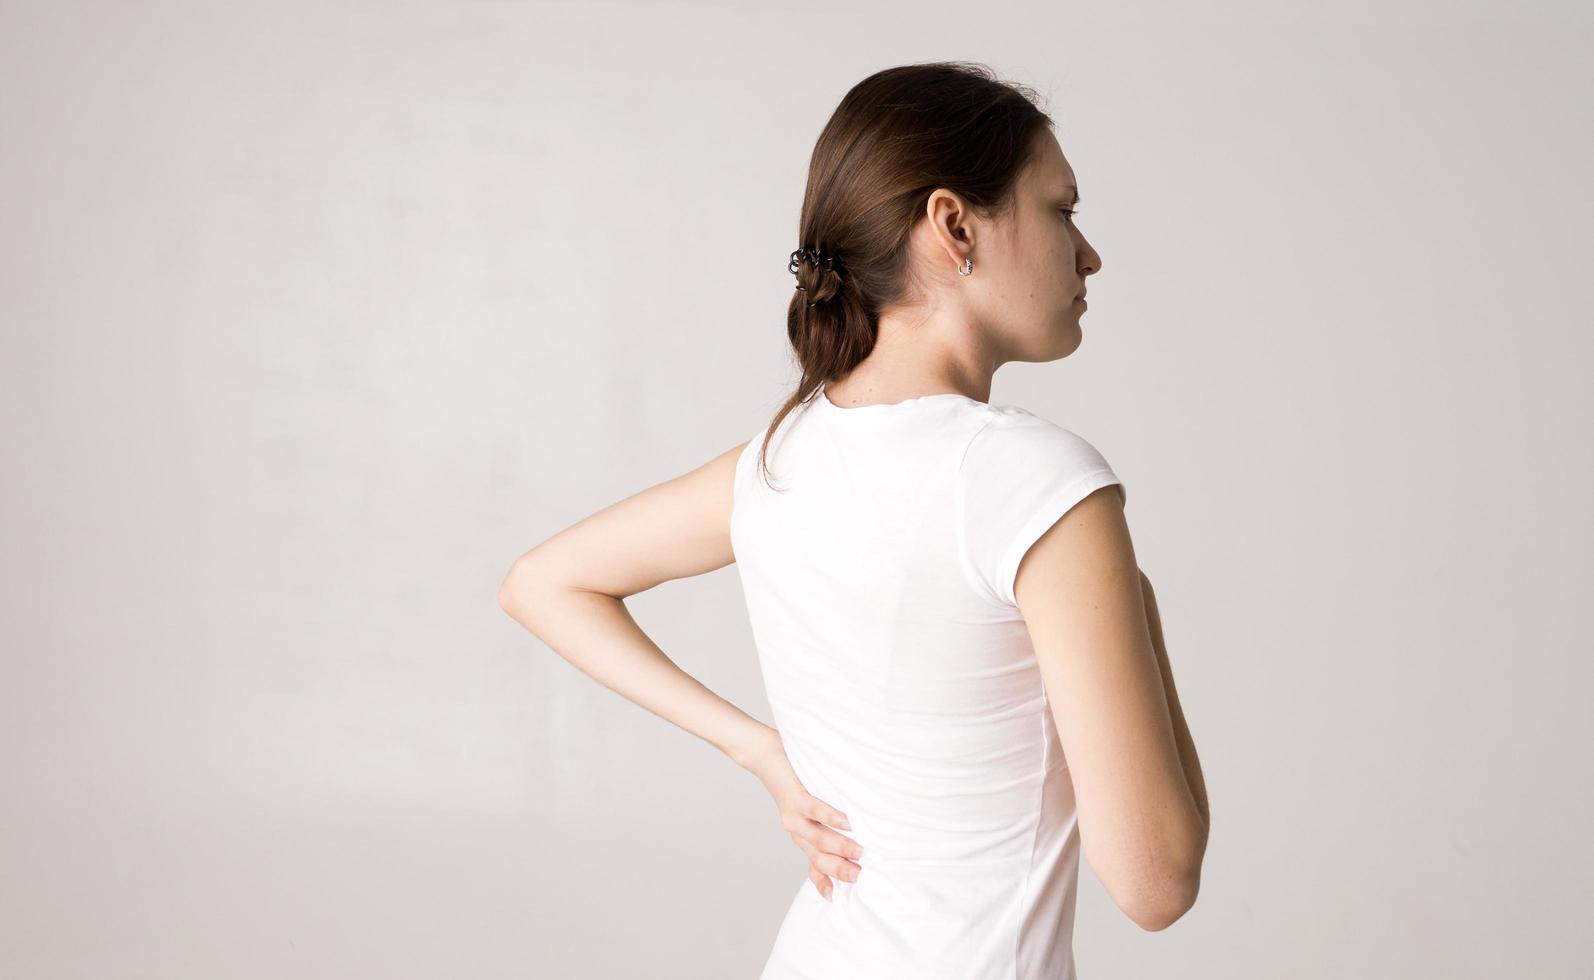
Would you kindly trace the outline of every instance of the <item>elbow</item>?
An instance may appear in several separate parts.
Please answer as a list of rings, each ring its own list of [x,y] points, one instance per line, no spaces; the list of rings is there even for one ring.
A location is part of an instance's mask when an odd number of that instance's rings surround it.
[[[1199,868],[1168,873],[1158,877],[1156,886],[1144,889],[1131,900],[1119,904],[1126,915],[1146,932],[1157,932],[1166,929],[1185,915],[1195,905],[1200,885]]]
[[[1209,835],[1207,818],[1197,813],[1175,831],[1159,839],[1157,844],[1135,848],[1138,853],[1156,855],[1153,859],[1134,868],[1129,877],[1118,876],[1125,886],[1113,893],[1120,907],[1130,919],[1147,932],[1163,931],[1183,917],[1196,903],[1200,888],[1201,876]]]
[[[523,555],[511,567],[501,583],[498,592],[498,604],[505,613],[518,620],[522,620],[522,613],[525,607],[527,595],[533,591],[537,578],[528,561]]]
[[[512,586],[512,575],[503,580],[498,591],[498,605],[506,614],[513,615],[515,598],[516,594]]]

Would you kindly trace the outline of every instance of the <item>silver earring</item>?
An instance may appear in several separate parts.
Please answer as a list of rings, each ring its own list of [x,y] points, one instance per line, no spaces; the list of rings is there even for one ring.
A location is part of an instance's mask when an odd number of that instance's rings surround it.
[[[960,276],[968,276],[972,271],[972,257],[966,257],[963,265],[958,271]]]

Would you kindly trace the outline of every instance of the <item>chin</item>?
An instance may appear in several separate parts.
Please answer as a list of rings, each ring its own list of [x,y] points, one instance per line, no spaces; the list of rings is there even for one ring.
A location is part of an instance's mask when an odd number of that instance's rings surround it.
[[[1082,330],[1076,318],[1070,318],[1055,334],[1052,341],[1049,360],[1059,359],[1068,356],[1078,349],[1083,339]]]

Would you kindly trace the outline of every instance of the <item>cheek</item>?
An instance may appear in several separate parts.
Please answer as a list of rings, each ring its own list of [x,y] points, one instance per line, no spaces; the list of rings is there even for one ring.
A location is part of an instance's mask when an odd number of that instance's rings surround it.
[[[1071,289],[1077,282],[1077,251],[1070,235],[1065,234],[1054,249],[1051,258],[1051,272],[1060,289]]]
[[[1069,271],[1073,272],[1075,259],[1078,251],[1073,232],[1065,226],[1059,248],[1059,253],[1066,262]]]
[[[1041,242],[1037,242],[1032,254],[1038,263],[1044,263],[1049,270],[1056,270],[1060,265],[1066,271],[1072,268],[1074,249],[1070,233],[1059,217],[1056,227],[1051,229]]]
[[[1075,251],[1070,234],[1059,219],[1058,226],[1031,244],[1027,252],[1026,259],[1031,271],[1038,276],[1037,282],[1050,282],[1059,279],[1059,269],[1065,277],[1074,270],[1074,257]]]
[[[1058,216],[1055,227],[1043,228],[1025,240],[1014,242],[1013,263],[1008,267],[1020,279],[1011,284],[1016,295],[1026,297],[1038,309],[1071,304],[1076,286],[1076,251],[1071,234]],[[976,258],[976,271],[980,262]]]

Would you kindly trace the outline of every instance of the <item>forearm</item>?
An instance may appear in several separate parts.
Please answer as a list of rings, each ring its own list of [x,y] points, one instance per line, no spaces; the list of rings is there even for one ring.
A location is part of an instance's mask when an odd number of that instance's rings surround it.
[[[1158,606],[1149,579],[1142,573],[1142,589],[1150,634],[1159,665],[1162,681],[1181,762],[1191,794],[1204,824],[1210,826],[1209,806],[1206,789],[1198,755],[1179,700],[1164,639]]]
[[[548,584],[506,585],[499,598],[503,609],[567,661],[609,689],[715,746],[744,769],[775,731],[714,693],[674,663],[638,626],[622,599],[594,592]]]

